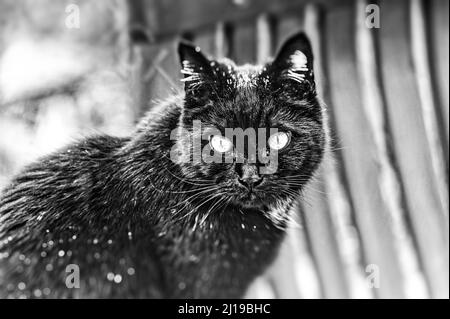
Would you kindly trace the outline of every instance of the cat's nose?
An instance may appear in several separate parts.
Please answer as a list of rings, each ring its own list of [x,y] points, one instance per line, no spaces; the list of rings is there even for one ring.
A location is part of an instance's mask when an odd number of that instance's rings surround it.
[[[246,187],[246,188],[251,189],[255,188],[262,183],[263,179],[262,177],[258,176],[257,177],[251,178],[239,178],[238,181],[241,184]]]
[[[258,173],[258,169],[256,165],[248,164],[237,164],[236,170],[239,175],[238,182],[244,186],[249,189],[255,188],[256,187],[262,183],[263,179]]]

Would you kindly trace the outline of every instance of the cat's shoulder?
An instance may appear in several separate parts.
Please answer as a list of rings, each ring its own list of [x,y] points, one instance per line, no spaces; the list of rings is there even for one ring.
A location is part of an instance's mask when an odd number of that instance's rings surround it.
[[[118,138],[107,136],[95,136],[81,140],[43,157],[24,167],[10,182],[5,189],[0,192],[0,216],[4,215],[11,210],[17,210],[21,207],[30,207],[38,199],[41,205],[50,201],[56,196],[69,188],[74,195],[76,195],[89,185],[92,178],[99,171],[106,169],[109,163],[113,163],[115,151],[124,145],[129,140],[125,138]]]
[[[63,171],[69,174],[75,170],[80,169],[80,165],[85,165],[101,160],[105,161],[114,156],[115,151],[127,143],[130,138],[123,138],[113,137],[105,135],[93,136],[82,139],[57,150],[36,160],[30,164],[26,165],[15,177],[9,185],[14,185],[31,181],[41,179],[45,176],[55,175],[58,171]]]
[[[163,130],[167,128],[171,128],[177,125],[183,107],[184,101],[183,95],[175,95],[165,100],[161,101],[156,101],[152,105],[150,109],[143,117],[140,121],[137,126],[137,130],[136,134],[139,134],[141,132],[150,130],[159,131]]]

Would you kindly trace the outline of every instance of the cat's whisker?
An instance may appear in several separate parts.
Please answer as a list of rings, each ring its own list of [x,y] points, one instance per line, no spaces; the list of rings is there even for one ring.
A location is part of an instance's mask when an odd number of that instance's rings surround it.
[[[191,203],[191,201],[203,195],[208,195],[209,192],[213,192],[217,190],[217,188],[215,187],[204,187],[206,188],[201,188],[191,191],[196,191],[196,193],[181,201],[175,205],[174,205],[169,209],[172,210],[176,209],[181,206],[181,208],[175,214],[175,215],[179,215],[183,210],[185,208]],[[188,215],[193,212],[192,208],[186,215]],[[176,219],[176,220],[180,220],[183,218],[178,218],[180,219]]]
[[[205,201],[196,207],[196,211],[197,210],[201,207],[206,203],[215,198],[223,195],[223,193],[216,193],[218,194],[214,194],[208,201]]]
[[[308,179],[312,177],[309,175],[297,174],[299,175],[291,175],[285,176],[282,178],[287,179],[295,178],[299,177],[304,178],[308,178]]]
[[[293,198],[294,199],[299,198],[301,196],[300,192],[298,192],[288,188],[285,188],[280,191],[282,192],[286,195],[288,195],[288,196]]]
[[[192,195],[185,199],[181,202],[174,206],[174,208],[180,205],[182,205],[186,206],[192,202],[193,200],[202,195],[204,195],[210,192],[216,191],[218,189],[215,187],[206,187],[206,188]]]
[[[193,229],[194,232],[197,226],[198,221],[198,217],[200,216],[198,213],[198,209],[205,204],[215,198],[221,195],[222,194],[216,194],[212,196],[207,200],[202,203],[198,206],[197,206],[195,210],[197,213]],[[215,205],[217,202],[214,204]]]
[[[201,225],[203,225],[208,217],[209,217],[212,212],[214,212],[214,208],[218,207],[217,208],[216,210],[217,210],[227,202],[227,199],[224,197],[223,197],[213,205],[207,212],[203,218],[200,224]],[[217,204],[221,203],[220,204],[220,205]]]
[[[179,218],[182,219],[183,219],[189,216],[193,213],[198,211],[198,209],[208,202],[217,197],[223,195],[222,193],[217,193],[215,194],[211,194],[204,199],[201,203],[189,211],[181,217]]]
[[[306,185],[305,184],[304,182],[287,182],[282,185],[286,186],[288,188],[293,188],[291,189],[298,188],[302,188]]]
[[[312,187],[310,183],[308,184],[306,180],[293,180],[291,181],[287,181],[283,184],[288,187],[298,187],[307,189],[323,195],[329,195],[329,193],[321,190],[316,189],[313,187]]]
[[[178,191],[164,190],[160,189],[157,187],[155,185],[152,181],[148,180],[148,181],[151,185],[153,189],[160,193],[167,194],[167,193],[172,194],[187,194],[197,192],[200,190],[207,189],[211,187],[211,186],[206,185],[202,187],[195,189],[183,191]]]
[[[337,151],[346,150],[350,148],[348,147],[337,147],[333,148],[329,148],[329,151],[333,152]]]

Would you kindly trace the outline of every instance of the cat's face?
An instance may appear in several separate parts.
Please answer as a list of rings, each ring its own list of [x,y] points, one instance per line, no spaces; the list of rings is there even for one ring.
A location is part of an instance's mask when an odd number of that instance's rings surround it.
[[[195,47],[181,43],[179,50],[183,67],[186,94],[180,132],[185,144],[184,153],[189,152],[188,159],[182,166],[185,177],[195,181],[214,181],[218,197],[230,203],[244,207],[267,207],[297,196],[306,182],[310,179],[321,160],[325,145],[324,119],[322,109],[316,98],[313,69],[313,59],[309,42],[302,33],[289,39],[272,62],[261,66],[236,66],[233,62],[226,60],[221,61],[209,60]]]

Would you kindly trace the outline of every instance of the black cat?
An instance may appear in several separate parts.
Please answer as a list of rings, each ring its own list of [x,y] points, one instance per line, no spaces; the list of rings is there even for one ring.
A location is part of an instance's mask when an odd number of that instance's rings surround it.
[[[272,63],[261,66],[237,66],[229,60],[209,60],[194,46],[182,42],[179,47],[186,92],[156,106],[140,124],[133,135],[128,138],[98,136],[87,139],[46,157],[26,168],[3,193],[0,202],[0,297],[110,297],[139,298],[242,298],[249,284],[273,261],[285,233],[291,209],[302,190],[321,162],[326,142],[323,109],[317,99],[313,73],[313,58],[309,42],[304,34],[299,34],[287,40]],[[238,150],[236,138],[226,138],[226,128],[263,130],[264,140],[252,141],[246,136],[243,150]],[[216,131],[204,139],[193,128],[195,122]],[[248,156],[251,145],[257,148],[257,158]],[[205,160],[208,155],[214,155],[215,161]]]

